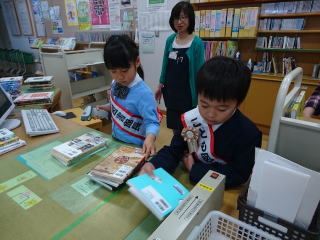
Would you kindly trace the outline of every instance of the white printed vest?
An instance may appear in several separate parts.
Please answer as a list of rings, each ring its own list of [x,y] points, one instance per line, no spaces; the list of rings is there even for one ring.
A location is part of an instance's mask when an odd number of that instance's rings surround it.
[[[137,138],[144,140],[145,138],[142,127],[143,119],[140,115],[135,115],[131,113],[117,102],[115,100],[112,95],[111,97],[110,95],[112,121],[115,124],[122,130],[128,134]]]
[[[190,126],[195,128],[197,129],[199,133],[199,137],[198,144],[199,145],[198,150],[195,154],[195,157],[199,160],[207,164],[210,164],[214,162],[217,162],[221,164],[226,164],[226,161],[225,161],[221,159],[215,154],[214,149],[214,132],[211,125],[208,125],[201,116],[197,107],[181,115],[181,120],[184,127]]]

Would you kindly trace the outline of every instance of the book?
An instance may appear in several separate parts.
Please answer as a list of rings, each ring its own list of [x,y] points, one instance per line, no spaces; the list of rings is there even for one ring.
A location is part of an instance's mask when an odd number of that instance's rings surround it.
[[[0,144],[9,140],[17,136],[16,135],[14,132],[13,132],[5,128],[1,128],[3,129],[0,129]]]
[[[157,178],[153,179],[147,174],[145,174],[129,179],[127,183],[129,187],[129,192],[139,199],[159,220],[163,220],[165,216],[166,216],[178,206],[179,202],[188,196],[189,190],[186,188],[177,180],[163,169],[159,168],[153,171],[153,172]]]
[[[14,101],[17,105],[23,105],[35,103],[51,103],[54,95],[54,92],[40,92],[36,93],[25,93],[17,97]]]
[[[53,78],[53,76],[42,76],[40,77],[30,77],[25,80],[24,83],[34,83],[47,82],[51,82]]]
[[[145,157],[143,153],[141,148],[139,148],[128,146],[121,146],[108,156],[101,162],[94,167],[87,175],[97,182],[101,184],[101,183],[109,185],[111,187],[117,187],[123,183],[138,169],[142,166],[145,161]]]
[[[26,142],[24,140],[20,139],[18,139],[18,140],[2,146],[0,146],[0,155],[1,155],[8,152],[20,147],[24,146],[25,144],[26,146]]]
[[[51,152],[53,156],[63,164],[63,165],[68,166],[76,162],[82,158],[96,152],[98,150],[102,150],[105,146],[108,139],[102,137],[98,134],[94,132],[89,132],[75,138],[71,140],[54,147]]]

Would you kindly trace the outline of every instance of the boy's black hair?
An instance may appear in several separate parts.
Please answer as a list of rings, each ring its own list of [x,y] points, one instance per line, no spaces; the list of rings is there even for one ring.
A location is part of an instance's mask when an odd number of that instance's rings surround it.
[[[177,31],[174,27],[174,21],[175,19],[179,19],[180,17],[181,12],[183,12],[187,16],[189,20],[188,33],[190,34],[194,32],[195,22],[195,15],[194,10],[192,6],[189,2],[181,1],[182,2],[178,2],[173,8],[171,12],[171,17],[170,15],[169,23],[171,28],[174,32],[178,32]]]
[[[109,69],[123,68],[125,69],[130,67],[130,65],[136,61],[139,55],[139,48],[135,43],[129,36],[125,35],[112,35],[106,42],[104,49],[104,60],[106,68]],[[137,71],[141,78],[144,79],[144,74],[141,65],[140,65]]]
[[[251,73],[248,67],[240,61],[228,57],[218,56],[212,58],[206,62],[204,64],[200,69],[197,75],[197,80],[196,85],[198,94],[202,94],[206,98],[213,100],[221,101],[232,100],[236,100],[238,104],[242,103],[246,96],[250,86],[251,78]]]

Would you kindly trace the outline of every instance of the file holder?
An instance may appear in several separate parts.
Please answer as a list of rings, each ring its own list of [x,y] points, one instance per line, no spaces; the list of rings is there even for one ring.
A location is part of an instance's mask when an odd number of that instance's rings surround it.
[[[308,230],[302,228],[281,218],[276,218],[272,217],[261,210],[254,207],[248,205],[246,200],[247,198],[247,189],[239,195],[237,202],[237,208],[239,211],[239,219],[244,222],[251,225],[256,227],[281,239],[288,240],[293,240],[291,239],[300,240],[320,240],[320,203],[319,203],[314,215],[313,219]]]

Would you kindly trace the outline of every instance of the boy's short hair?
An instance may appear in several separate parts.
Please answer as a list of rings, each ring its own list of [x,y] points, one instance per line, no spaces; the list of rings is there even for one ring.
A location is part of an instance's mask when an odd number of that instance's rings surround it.
[[[179,19],[181,11],[182,12],[188,16],[189,21],[189,25],[187,29],[189,34],[193,33],[194,32],[195,24],[195,15],[194,10],[192,6],[189,2],[181,1],[182,2],[178,2],[173,8],[171,12],[171,17],[170,15],[169,23],[171,28],[174,32],[178,32],[177,31],[174,27],[174,19]]]
[[[230,100],[236,100],[238,104],[242,103],[246,96],[250,86],[251,78],[251,72],[249,68],[244,64],[240,61],[228,57],[218,56],[212,58],[204,63],[204,64],[200,69],[197,75],[197,79],[196,84],[198,93],[211,100],[223,101]]]

